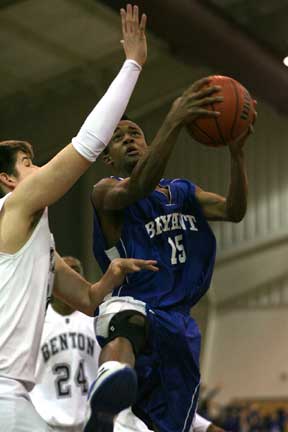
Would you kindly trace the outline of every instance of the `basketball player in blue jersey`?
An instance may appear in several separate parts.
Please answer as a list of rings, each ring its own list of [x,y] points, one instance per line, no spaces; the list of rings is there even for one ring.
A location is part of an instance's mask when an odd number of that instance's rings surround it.
[[[90,403],[92,411],[99,412],[93,416],[95,426],[106,413],[113,414],[131,404],[134,411],[151,429],[162,432],[187,432],[191,426],[197,404],[200,380],[199,365],[200,333],[196,324],[189,314],[190,309],[205,293],[209,287],[213,270],[217,242],[207,221],[211,220],[240,222],[245,215],[247,202],[247,178],[244,162],[243,145],[249,130],[229,146],[231,161],[231,174],[228,198],[203,190],[188,180],[182,179],[169,180],[161,178],[177,140],[178,135],[185,122],[202,117],[217,117],[220,113],[206,110],[206,105],[223,100],[218,93],[219,87],[203,86],[210,81],[205,78],[195,83],[176,100],[156,136],[151,146],[147,146],[143,132],[137,124],[128,120],[121,120],[103,156],[105,163],[113,169],[117,176],[103,179],[95,185],[92,194],[94,210],[94,255],[104,272],[114,257],[152,258],[157,260],[160,271],[152,274],[146,271],[128,277],[96,311],[95,330],[102,349],[97,377],[90,391]],[[92,419],[85,431],[93,431]]]

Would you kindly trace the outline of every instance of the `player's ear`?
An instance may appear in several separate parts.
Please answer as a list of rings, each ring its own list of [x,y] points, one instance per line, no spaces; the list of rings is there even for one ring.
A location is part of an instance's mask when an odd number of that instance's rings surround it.
[[[105,165],[109,166],[113,166],[113,161],[111,157],[108,152],[103,152],[101,156],[102,160],[103,161]]]
[[[16,183],[14,178],[6,173],[5,172],[1,172],[0,175],[0,182],[5,188],[5,186],[11,189],[14,189],[16,187]]]

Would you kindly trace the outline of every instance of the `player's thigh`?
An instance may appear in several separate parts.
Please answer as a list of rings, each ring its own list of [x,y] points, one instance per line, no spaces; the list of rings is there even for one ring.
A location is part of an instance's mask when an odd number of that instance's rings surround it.
[[[36,411],[31,402],[23,398],[13,398],[9,399],[0,399],[0,406],[1,431],[10,432],[51,432],[51,430],[47,424],[43,420]]]

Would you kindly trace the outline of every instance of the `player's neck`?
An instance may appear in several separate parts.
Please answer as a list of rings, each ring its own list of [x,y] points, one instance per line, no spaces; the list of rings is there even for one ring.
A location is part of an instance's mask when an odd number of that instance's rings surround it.
[[[133,172],[134,166],[132,167],[127,168],[126,166],[126,169],[123,168],[118,171],[117,176],[122,178],[126,178],[131,176],[132,172]]]
[[[132,173],[138,162],[136,161],[132,162],[134,163],[127,164],[124,166],[119,167],[119,168],[116,173],[117,176],[124,178],[130,177],[132,174]]]
[[[51,303],[51,307],[55,310],[54,311],[61,315],[65,316],[67,315],[71,315],[75,310],[72,308],[70,306],[58,301],[57,299],[53,299]]]

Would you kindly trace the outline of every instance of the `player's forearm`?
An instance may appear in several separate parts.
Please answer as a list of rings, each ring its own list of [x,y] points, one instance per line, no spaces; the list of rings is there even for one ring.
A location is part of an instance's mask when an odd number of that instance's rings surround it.
[[[111,278],[111,275],[108,270],[97,283],[91,284],[80,275],[73,270],[59,257],[56,267],[55,281],[54,284],[53,295],[81,312],[85,313],[86,315],[93,316],[96,309],[103,301],[106,296],[112,291],[115,286],[113,278]]]
[[[247,208],[248,185],[248,181],[247,176],[245,165],[245,160],[243,151],[239,151],[238,155],[231,156],[231,177],[229,191],[226,201],[226,207],[227,219],[234,222],[240,222],[245,215]]]
[[[90,294],[91,284],[80,275],[68,266],[60,256],[57,253],[56,258],[56,268],[54,284],[53,291],[53,295],[72,307],[88,315],[93,315],[94,310],[91,305]]]
[[[126,108],[139,76],[142,67],[132,60],[127,60],[106,93],[87,118],[80,130],[78,134],[73,140],[73,145],[68,145],[50,161],[22,184],[17,189],[14,199],[19,195],[19,200],[21,205],[27,213],[32,215],[37,211],[52,204],[62,197],[73,185],[103,150],[109,142],[114,131]]]
[[[115,287],[115,283],[108,269],[103,275],[99,281],[89,287],[89,304],[90,314],[93,315],[95,311],[104,300],[106,296],[112,292]]]
[[[155,189],[163,175],[173,149],[176,143],[181,127],[166,119],[161,127],[144,157],[140,159],[133,171],[130,180],[130,185],[137,191],[140,196],[145,196]]]
[[[139,76],[142,69],[140,65],[131,59],[125,61],[120,71],[105,94],[93,110],[86,119],[77,136],[73,138],[72,142],[77,151],[85,158],[91,162],[95,161],[98,156],[104,149],[110,141],[114,131],[127,107],[129,101],[136,84]]]

